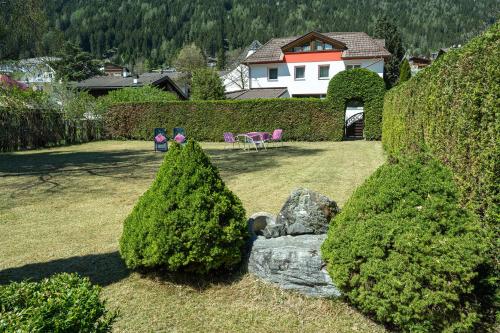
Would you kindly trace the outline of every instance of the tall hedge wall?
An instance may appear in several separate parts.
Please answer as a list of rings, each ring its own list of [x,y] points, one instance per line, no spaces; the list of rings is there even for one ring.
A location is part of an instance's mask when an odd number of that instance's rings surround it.
[[[49,109],[45,110],[41,109],[16,108],[12,107],[0,107],[0,152],[13,151],[21,149],[36,148],[93,141],[98,140],[104,137],[103,124],[101,120],[72,119],[66,119],[64,114],[55,110]]]
[[[200,141],[222,141],[224,132],[242,133],[252,131],[271,131],[277,128],[283,128],[285,140],[317,141],[326,140],[342,141],[343,137],[343,118],[338,118],[331,110],[331,105],[324,101],[316,99],[261,99],[257,100],[227,101],[177,101],[161,103],[127,104],[117,105],[111,108],[107,115],[106,124],[108,132],[111,136],[134,139],[152,139],[154,127],[164,127],[170,132],[175,127],[185,127],[188,136]]]
[[[330,81],[328,89],[327,99],[330,104],[339,128],[344,126],[346,105],[349,101],[354,100],[362,101],[364,105],[364,128],[363,135],[366,140],[379,140],[381,136],[382,111],[385,92],[385,84],[382,78],[375,72],[365,69],[355,69],[343,71],[335,75]]]
[[[424,71],[405,83],[393,89],[386,95],[383,114],[383,145],[390,154],[411,153],[423,150],[427,150],[453,170],[457,182],[463,192],[463,201],[490,222],[497,223],[500,218],[499,212],[500,134],[500,23],[496,23],[487,31],[460,49],[447,54]]]

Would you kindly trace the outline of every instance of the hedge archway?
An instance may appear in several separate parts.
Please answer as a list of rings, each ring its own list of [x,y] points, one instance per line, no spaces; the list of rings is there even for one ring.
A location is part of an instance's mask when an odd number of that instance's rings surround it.
[[[352,100],[359,100],[363,102],[364,106],[364,126],[363,137],[367,140],[379,140],[381,136],[382,116],[384,97],[386,91],[383,79],[375,72],[365,69],[352,69],[344,71],[338,73],[330,80],[327,95],[327,100],[331,104],[334,114],[335,121],[338,122],[334,128],[336,128],[335,138],[340,141],[344,138],[345,111],[347,103]]]

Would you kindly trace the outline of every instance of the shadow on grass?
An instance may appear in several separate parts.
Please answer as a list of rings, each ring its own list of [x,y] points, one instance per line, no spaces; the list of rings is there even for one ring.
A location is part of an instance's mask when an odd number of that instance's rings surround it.
[[[138,271],[141,275],[141,277],[149,279],[159,283],[169,283],[177,285],[187,286],[195,290],[200,291],[208,289],[214,285],[231,285],[240,281],[247,272],[246,269],[246,265],[241,264],[239,267],[231,271],[224,270],[214,271],[206,275],[201,275],[190,272],[170,272],[165,270],[151,269],[143,269]]]
[[[249,173],[281,166],[283,159],[292,157],[313,156],[322,153],[326,149],[309,149],[291,146],[285,146],[283,147],[275,147],[265,150],[254,151],[256,150],[244,151],[241,149],[204,149],[210,156],[213,163],[220,169],[221,173],[231,176],[243,173]]]
[[[47,262],[29,264],[19,267],[3,269],[0,273],[0,285],[9,283],[13,281],[18,282],[25,280],[38,281],[58,273],[77,273],[82,276],[88,277],[92,282],[101,286],[106,286],[117,282],[129,276],[130,272],[126,267],[118,252],[110,252],[112,253],[95,254],[59,259]]]
[[[130,168],[136,168],[142,164],[149,162],[158,162],[162,160],[164,156],[163,154],[156,154],[150,151],[125,150],[121,151],[98,151],[94,152],[52,151],[45,151],[33,153],[21,154],[9,153],[1,154],[0,163],[0,172],[5,176],[13,176],[36,175],[45,174],[49,172],[74,172],[91,171],[97,173],[101,171],[112,174],[113,172],[120,173],[125,169]]]

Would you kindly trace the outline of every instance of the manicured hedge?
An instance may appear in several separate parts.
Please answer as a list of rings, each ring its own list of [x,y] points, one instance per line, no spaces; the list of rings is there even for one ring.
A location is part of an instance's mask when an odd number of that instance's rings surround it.
[[[203,274],[216,269],[230,269],[239,264],[243,256],[243,250],[248,234],[245,211],[241,202],[226,186],[220,177],[218,171],[211,163],[209,158],[198,144],[190,139],[184,147],[174,143],[169,150],[155,180],[150,188],[139,200],[125,222],[122,236],[120,240],[120,252],[129,268],[150,268],[192,272]]]
[[[38,282],[29,282],[13,283],[0,287],[0,332],[78,332],[99,333],[110,332],[117,314],[106,309],[104,301],[100,299],[101,288],[91,284],[88,278],[81,278],[75,274],[62,273]]]
[[[87,142],[100,139],[104,136],[103,131],[103,125],[102,121],[96,120],[74,120],[66,119],[63,113],[54,110],[50,110],[4,107],[0,107],[0,152],[11,151],[30,148],[30,149],[65,144]]]
[[[383,145],[390,154],[410,154],[424,150],[428,151],[451,169],[462,193],[462,202],[470,206],[491,225],[497,226],[500,218],[500,93],[500,23],[496,23],[490,29],[461,48],[445,55],[428,68],[403,84],[394,88],[386,95],[383,116]]]
[[[483,269],[487,263],[489,243],[485,232],[481,227],[476,215],[461,207],[457,188],[453,180],[451,172],[435,159],[420,156],[414,159],[389,162],[378,169],[350,198],[339,215],[331,222],[327,239],[322,247],[322,254],[334,283],[341,289],[349,300],[363,312],[373,316],[379,321],[399,327],[404,332],[481,332],[477,326],[485,320],[491,310],[491,299],[492,291],[485,282]]]
[[[332,140],[340,142],[343,138],[343,125],[344,117],[343,112],[340,118],[331,110],[331,105],[327,102],[316,99],[262,99],[258,100],[228,101],[186,101],[159,103],[131,104],[122,104],[112,107],[107,115],[106,125],[110,135],[123,138],[148,140],[152,138],[154,127],[164,127],[170,132],[175,127],[185,127],[188,136],[200,141],[222,141],[224,132],[242,133],[252,131],[271,131],[277,128],[284,129],[284,140],[311,141]]]
[[[364,69],[353,69],[340,72],[333,77],[329,84],[327,98],[329,104],[332,110],[336,125],[335,126],[336,131],[342,130],[342,133],[336,132],[336,137],[341,137],[343,134],[345,117],[346,103],[352,100],[362,101],[364,105],[364,130],[363,135],[366,140],[379,140],[381,136],[381,128],[383,104],[386,89],[384,81],[377,73]]]

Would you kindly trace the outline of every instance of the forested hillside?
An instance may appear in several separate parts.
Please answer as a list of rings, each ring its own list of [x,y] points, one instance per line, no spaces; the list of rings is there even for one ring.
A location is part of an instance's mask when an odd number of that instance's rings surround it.
[[[46,0],[45,4],[51,27],[63,32],[64,37],[79,42],[82,47],[100,57],[111,49],[116,48],[117,62],[132,63],[147,60],[153,65],[169,63],[184,43],[193,41],[209,55],[214,55],[222,47],[232,49],[245,46],[255,39],[265,43],[270,37],[302,34],[311,30],[326,31],[361,31],[372,32],[376,19],[384,14],[392,17],[402,33],[406,47],[416,53],[425,53],[434,49],[464,42],[494,22],[498,16],[500,6],[498,0],[435,0],[421,1],[399,0],[309,0],[305,1],[289,0],[209,0]]]

